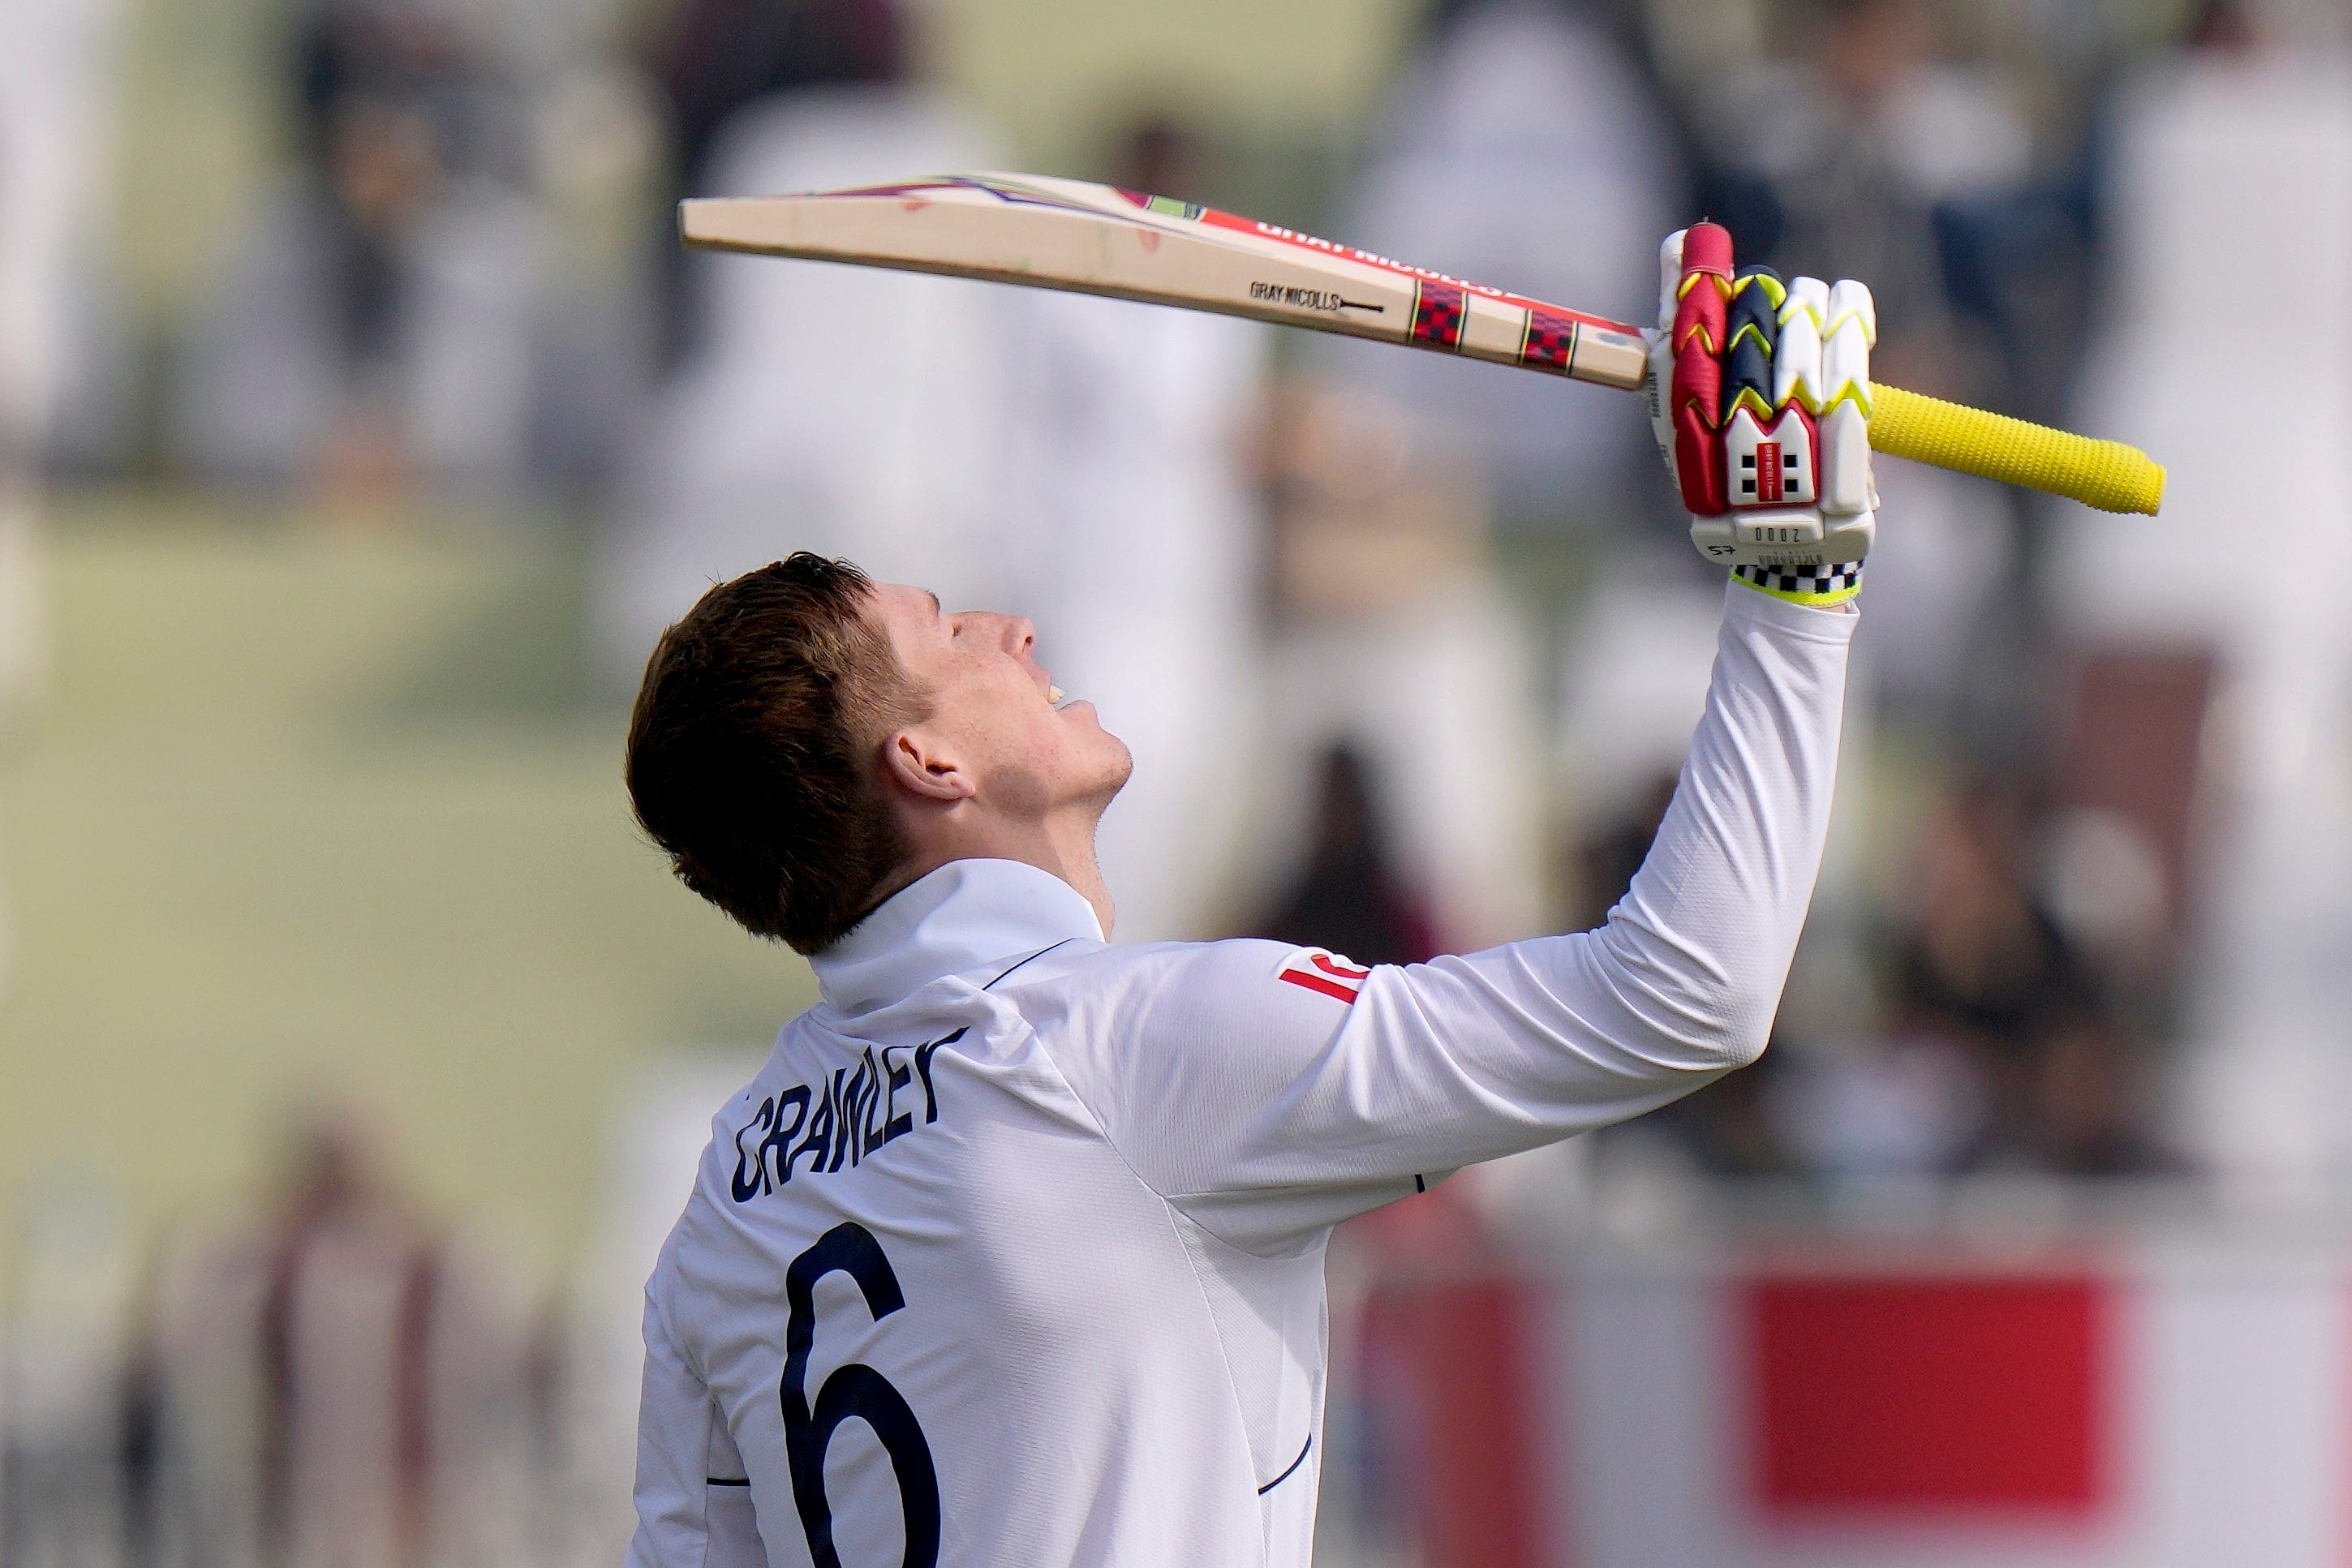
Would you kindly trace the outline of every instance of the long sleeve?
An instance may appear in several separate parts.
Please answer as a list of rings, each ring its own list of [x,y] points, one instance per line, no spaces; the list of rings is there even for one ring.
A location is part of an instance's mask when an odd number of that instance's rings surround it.
[[[681,1354],[657,1307],[649,1297],[645,1322],[646,1357],[641,1397],[635,1499],[639,1522],[627,1556],[628,1568],[764,1568],[766,1556],[758,1533],[745,1466],[707,1387]]]
[[[1515,943],[1471,956],[1361,971],[1331,956],[1256,941],[1111,951],[1096,962],[1126,968],[1069,993],[1068,1016],[1042,1031],[1065,1074],[1143,1179],[1226,1241],[1262,1251],[1412,1190],[1423,1178],[1640,1115],[1756,1059],[1768,1037],[1819,873],[1835,766],[1852,614],[1801,608],[1731,583],[1706,711],[1652,852],[1625,896],[1598,930]]]

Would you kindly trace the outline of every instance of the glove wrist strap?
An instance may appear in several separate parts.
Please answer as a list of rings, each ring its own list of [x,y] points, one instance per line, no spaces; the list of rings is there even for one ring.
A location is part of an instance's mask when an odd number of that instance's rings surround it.
[[[1748,565],[1733,566],[1730,573],[1735,580],[1758,591],[1795,603],[1817,607],[1835,606],[1857,597],[1863,574],[1862,560],[1805,567],[1775,568]]]

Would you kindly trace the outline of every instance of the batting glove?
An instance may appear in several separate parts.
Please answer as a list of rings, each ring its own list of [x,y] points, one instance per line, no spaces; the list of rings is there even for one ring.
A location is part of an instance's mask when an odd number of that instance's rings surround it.
[[[1648,394],[1654,434],[1692,517],[1691,537],[1699,551],[1758,591],[1811,606],[1838,604],[1855,597],[1874,530],[1876,495],[1871,468],[1869,354],[1875,337],[1874,306],[1864,284],[1800,277],[1786,284],[1766,267],[1733,268],[1731,235],[1718,225],[1702,223],[1668,237],[1662,247],[1659,324],[1652,340]]]

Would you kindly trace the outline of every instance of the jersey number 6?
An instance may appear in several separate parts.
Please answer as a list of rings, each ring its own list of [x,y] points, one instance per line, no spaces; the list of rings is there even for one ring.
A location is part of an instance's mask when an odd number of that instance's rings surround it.
[[[793,1492],[814,1568],[843,1568],[834,1540],[832,1510],[825,1490],[825,1458],[835,1431],[847,1419],[863,1419],[878,1438],[893,1467],[901,1499],[907,1568],[935,1568],[939,1552],[941,1523],[940,1492],[930,1450],[914,1413],[895,1386],[869,1365],[845,1363],[824,1380],[812,1408],[806,1395],[807,1372],[815,1330],[814,1287],[826,1274],[845,1272],[860,1291],[876,1322],[904,1307],[903,1293],[889,1262],[871,1232],[856,1223],[843,1223],[829,1231],[792,1263],[785,1277],[788,1303],[787,1355],[779,1387]]]

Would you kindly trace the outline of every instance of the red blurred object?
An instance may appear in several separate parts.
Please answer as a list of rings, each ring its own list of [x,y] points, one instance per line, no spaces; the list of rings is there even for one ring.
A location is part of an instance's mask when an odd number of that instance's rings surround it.
[[[1751,1482],[1755,1500],[1768,1515],[1790,1519],[1903,1513],[2093,1516],[2109,1500],[2115,1469],[2105,1417],[2113,1396],[2106,1291],[2087,1277],[2000,1280],[1925,1277],[1842,1279],[1765,1276],[1745,1286],[1753,1443]]]
[[[1386,1406],[1386,1423],[1396,1448],[1381,1463],[1391,1507],[1409,1521],[1425,1568],[1528,1568],[1559,1560],[1550,1547],[1555,1529],[1545,1501],[1544,1459],[1550,1426],[1544,1339],[1549,1331],[1544,1288],[1509,1268],[1463,1187],[1450,1183],[1360,1217],[1345,1231],[1379,1274],[1364,1306],[1362,1344],[1372,1396]]]
[[[1427,1568],[1528,1568],[1551,1560],[1538,1464],[1545,1433],[1537,1405],[1542,1396],[1531,1375],[1536,1360],[1535,1294],[1517,1281],[1490,1277],[1384,1288],[1370,1303],[1368,1332],[1378,1335],[1413,1386],[1411,1445],[1423,1467],[1417,1479],[1419,1542]]]

